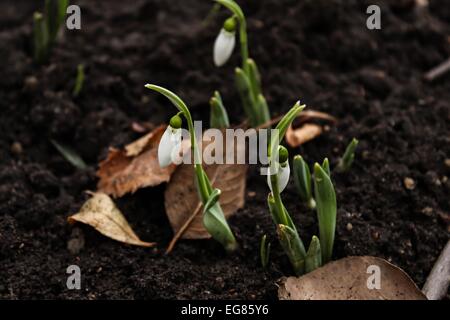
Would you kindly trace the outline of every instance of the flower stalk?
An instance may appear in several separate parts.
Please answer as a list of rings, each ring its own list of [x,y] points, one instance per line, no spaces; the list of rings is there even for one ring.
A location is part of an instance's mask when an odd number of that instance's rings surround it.
[[[161,94],[168,98],[179,111],[178,115],[182,115],[186,120],[190,134],[191,146],[194,156],[194,167],[196,179],[196,185],[204,208],[203,213],[203,223],[205,228],[211,235],[217,241],[229,252],[236,250],[238,246],[235,238],[226,220],[219,201],[220,194],[220,190],[213,188],[210,181],[199,160],[201,159],[194,128],[192,117],[188,108],[184,102],[174,93],[162,87],[151,84],[144,86]],[[169,125],[177,126],[176,120]]]

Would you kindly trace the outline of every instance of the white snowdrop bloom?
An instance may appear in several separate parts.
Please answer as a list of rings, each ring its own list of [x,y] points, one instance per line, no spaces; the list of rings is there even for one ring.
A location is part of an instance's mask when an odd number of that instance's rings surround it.
[[[278,181],[279,193],[281,193],[286,187],[288,183],[290,175],[290,168],[289,163],[287,160],[283,165],[277,164],[278,168],[277,177],[278,175]],[[267,179],[267,183],[271,191],[273,193],[271,181],[271,176],[270,167],[269,169]]]
[[[235,46],[236,39],[235,35],[235,31],[228,31],[222,28],[220,32],[215,41],[213,53],[214,64],[218,67],[223,66],[227,62],[231,55]]]
[[[182,133],[180,128],[176,129],[169,125],[165,131],[160,141],[158,149],[158,159],[160,167],[163,168],[168,166],[173,163],[179,153],[181,149],[181,133]]]

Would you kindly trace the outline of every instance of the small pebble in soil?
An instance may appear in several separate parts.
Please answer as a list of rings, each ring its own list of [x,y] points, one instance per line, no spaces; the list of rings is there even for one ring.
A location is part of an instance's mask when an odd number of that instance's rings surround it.
[[[444,162],[447,167],[450,167],[450,157],[449,159],[445,159],[445,162]]]
[[[422,209],[421,212],[425,215],[429,217],[432,215],[433,211],[434,210],[430,207],[426,207]]]
[[[375,240],[378,240],[380,237],[380,233],[377,231],[372,231],[371,236],[372,234],[372,238]]]
[[[411,190],[415,189],[416,183],[415,185],[415,181],[412,178],[408,177],[407,176],[404,180],[404,185],[406,189]]]
[[[19,155],[23,153],[23,148],[21,144],[22,143],[17,142],[13,142],[15,143],[12,143],[11,148],[10,147],[12,153],[15,155]]]
[[[223,278],[219,276],[219,278],[218,276],[215,280],[217,289],[218,288],[219,289],[223,289],[225,285],[224,279]]]
[[[34,76],[27,76],[24,82],[24,90],[27,92],[35,92],[37,89],[39,84],[38,79]]]
[[[346,227],[347,231],[350,231],[348,232],[352,231],[353,227],[354,226],[350,223],[347,223]]]

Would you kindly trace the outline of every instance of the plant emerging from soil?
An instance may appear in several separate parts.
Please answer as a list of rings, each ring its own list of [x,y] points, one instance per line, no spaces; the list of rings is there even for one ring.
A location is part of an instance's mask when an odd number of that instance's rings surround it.
[[[239,35],[242,63],[241,67],[235,68],[235,80],[240,96],[243,107],[251,125],[255,127],[270,121],[270,115],[269,108],[262,92],[261,83],[261,77],[257,66],[254,60],[250,58],[248,46],[247,25],[245,16],[239,5],[234,0],[214,0],[231,11],[232,16],[226,19],[220,32],[216,39],[214,46],[214,63],[218,66],[224,65],[231,55],[235,45],[235,39],[236,29],[239,28]]]
[[[351,166],[354,160],[355,155],[355,151],[359,141],[355,138],[354,137],[347,147],[343,156],[340,160],[336,168],[337,172],[344,172],[350,169]]]
[[[196,181],[195,180],[200,199],[203,204],[203,224],[205,228],[211,235],[216,240],[229,252],[237,249],[237,242],[226,220],[219,201],[221,192],[218,188],[213,188],[210,181],[199,160],[201,158],[197,143],[192,117],[188,108],[184,102],[174,93],[162,87],[150,84],[147,84],[145,87],[160,93],[170,100],[171,102],[179,111],[176,115],[172,117],[170,123],[163,136],[160,143],[158,153],[159,162],[162,167],[167,166],[171,163],[172,155],[178,154],[181,147],[181,130],[182,122],[181,115],[184,117],[187,123],[190,136],[191,149],[194,155],[194,166]]]
[[[34,23],[34,28],[33,32],[34,40],[34,58],[37,63],[43,63],[47,60],[51,50],[57,38],[61,25],[63,25],[66,12],[69,2],[69,0],[45,0],[45,13],[35,12],[33,17]]]
[[[290,173],[288,150],[283,146],[279,145],[287,129],[297,115],[301,112],[304,107],[297,103],[282,119],[277,126],[277,134],[272,136],[268,148],[269,161],[270,165],[268,179],[268,184],[271,191],[268,196],[268,208],[277,227],[277,232],[280,243],[289,259],[296,275],[300,275],[313,270],[330,261],[334,242],[336,219],[336,198],[334,188],[330,178],[329,160],[325,159],[322,165],[315,163],[314,168],[314,185],[316,209],[318,217],[320,238],[313,236],[307,251],[292,219],[282,201],[281,194],[288,182]],[[267,265],[269,247],[264,238],[261,244],[261,259],[263,266]],[[309,170],[302,165],[300,169],[305,170],[306,181],[311,182]],[[306,193],[311,197],[310,185]],[[298,170],[298,166],[294,166],[294,170]]]

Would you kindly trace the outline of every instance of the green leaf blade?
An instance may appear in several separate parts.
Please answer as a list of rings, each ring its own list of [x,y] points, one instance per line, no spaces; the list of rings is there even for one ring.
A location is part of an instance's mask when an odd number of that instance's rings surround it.
[[[330,178],[320,165],[317,162],[314,167],[314,180],[316,207],[319,225],[320,241],[322,253],[322,261],[325,263],[331,260],[333,247],[334,243],[336,223],[336,218],[337,208],[335,191]]]
[[[51,142],[54,146],[68,162],[78,169],[83,170],[87,169],[87,166],[83,159],[72,149],[57,142],[53,140],[51,140]]]

